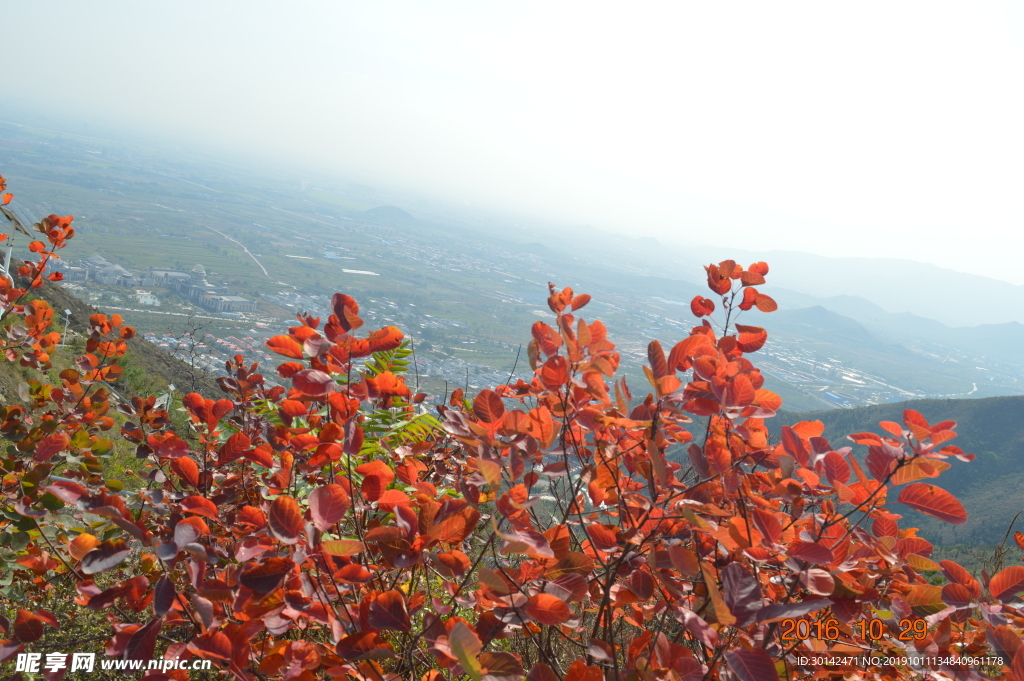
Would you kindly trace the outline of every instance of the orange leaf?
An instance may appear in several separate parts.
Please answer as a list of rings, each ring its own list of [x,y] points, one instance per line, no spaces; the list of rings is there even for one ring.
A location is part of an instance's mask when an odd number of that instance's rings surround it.
[[[597,666],[588,666],[583,659],[577,659],[568,667],[563,681],[604,681],[605,675],[601,668]],[[531,670],[531,677],[540,664]],[[545,676],[539,676],[539,678],[547,680]],[[527,680],[532,681],[532,679]]]
[[[292,544],[296,543],[303,527],[303,521],[301,512],[296,500],[289,496],[284,495],[276,497],[271,504],[268,519],[268,524],[271,534],[280,541],[287,544]]]
[[[338,540],[326,540],[321,543],[321,548],[324,553],[335,556],[348,557],[365,551],[365,545],[360,541],[344,539]]]
[[[762,312],[769,313],[777,310],[778,306],[775,300],[766,294],[759,294],[755,302],[756,307]]]
[[[201,496],[193,495],[181,501],[181,507],[184,512],[207,517],[214,520],[218,520],[218,510],[216,505],[211,501]]]
[[[1009,597],[1024,590],[1024,566],[1011,566],[1002,570],[992,577],[988,585],[991,593],[997,599],[1004,600]]]
[[[968,518],[967,513],[962,504],[950,493],[936,486],[924,483],[914,483],[903,489],[899,495],[898,502],[903,503],[918,511],[952,524],[961,525],[966,523]]]
[[[476,397],[473,403],[473,409],[474,413],[479,420],[485,423],[492,424],[498,423],[503,417],[505,413],[505,407],[500,397],[493,390],[485,389]]]
[[[275,353],[296,359],[301,359],[303,356],[302,346],[295,340],[289,336],[285,335],[278,335],[269,339],[265,346]]]
[[[356,467],[356,472],[364,476],[361,486],[361,490],[367,501],[377,501],[395,478],[394,472],[382,460],[377,459]]]
[[[394,512],[394,507],[402,505],[407,506],[411,504],[411,499],[405,492],[395,489],[390,489],[383,492],[378,500],[378,508],[386,512]]]
[[[182,481],[186,482],[193,487],[198,487],[199,479],[199,471],[198,466],[194,460],[188,456],[183,456],[171,460],[170,468]]]
[[[699,318],[713,313],[715,308],[714,302],[699,295],[694,297],[690,304],[691,311],[695,316]]]
[[[15,196],[11,193],[6,193],[2,195],[2,201],[3,205],[8,205],[14,197]]]
[[[826,453],[823,461],[824,471],[830,482],[845,484],[849,481],[851,473],[850,468],[843,456],[833,451]]]
[[[540,624],[545,625],[556,625],[561,624],[573,617],[573,612],[563,600],[552,594],[544,593],[538,593],[530,598],[524,609],[527,615]]]
[[[737,324],[735,329],[739,332],[737,336],[737,346],[742,352],[747,353],[755,352],[765,345],[768,337],[767,333],[762,327],[746,326]]]
[[[583,307],[590,302],[591,298],[590,294],[581,294],[576,296],[572,299],[571,308],[573,312]]]
[[[100,541],[98,538],[88,533],[81,533],[68,543],[69,551],[75,560],[82,560],[87,553],[99,545]]]

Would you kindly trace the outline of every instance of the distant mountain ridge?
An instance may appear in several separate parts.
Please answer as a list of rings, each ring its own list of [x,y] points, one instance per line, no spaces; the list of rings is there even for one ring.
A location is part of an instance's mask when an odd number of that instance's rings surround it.
[[[686,254],[689,261],[696,257],[709,262],[730,257],[744,263],[765,260],[771,267],[769,278],[770,285],[822,298],[846,295],[852,291],[890,313],[909,313],[939,321],[950,327],[972,326],[1013,322],[1024,323],[1024,287],[988,277],[965,273],[911,260],[880,258],[832,257],[788,251],[748,252],[737,249],[716,249],[689,249]]]
[[[1024,366],[1024,324],[1014,321],[966,326],[951,327],[939,321],[907,312],[897,313],[890,312],[860,296],[844,295],[821,298],[793,291],[773,291],[775,297],[783,308],[798,308],[819,306],[860,323],[865,329],[878,338],[901,343],[911,341],[945,345],[992,358],[1001,362]]]

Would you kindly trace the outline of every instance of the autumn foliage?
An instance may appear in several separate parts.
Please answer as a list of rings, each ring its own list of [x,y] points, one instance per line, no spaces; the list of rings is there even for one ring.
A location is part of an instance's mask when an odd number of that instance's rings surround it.
[[[82,609],[108,613],[107,656],[204,658],[237,680],[295,679],[553,681],[736,679],[750,681],[840,676],[1024,679],[1021,600],[1024,565],[976,577],[952,561],[932,562],[932,544],[899,523],[893,501],[951,523],[965,523],[965,508],[934,479],[972,457],[951,444],[955,423],[930,424],[917,412],[839,445],[828,442],[820,422],[801,422],[772,437],[766,423],[782,405],[750,358],[769,338],[763,327],[738,323],[739,316],[777,309],[761,291],[769,265],[726,261],[706,267],[709,293],[690,304],[700,323],[670,347],[651,341],[644,373],[651,387],[636,395],[619,373],[620,357],[603,323],[580,316],[591,297],[550,286],[554,323],[535,322],[528,354],[534,377],[468,396],[458,391],[430,410],[403,380],[404,333],[393,326],[363,334],[357,301],[337,293],[328,320],[299,316],[297,325],[266,343],[282,359],[273,388],[256,365],[235,357],[217,395],[187,394],[182,401],[191,429],[178,433],[154,396],[115,406],[104,383],[116,379],[130,329],[115,316],[94,315],[86,353],[52,385],[44,379],[53,345],[52,312],[42,301],[19,305],[25,291],[0,278],[3,311],[19,317],[1,342],[6,359],[42,372],[24,389],[23,403],[0,406],[3,533],[25,601],[70,579]],[[1,624],[0,658],[10,660],[64,622],[22,603]],[[134,443],[142,483],[134,490],[109,483],[104,473],[112,436]],[[52,216],[38,226],[50,243],[22,273],[41,282],[44,262],[72,236],[71,219]],[[186,671],[147,672],[148,679],[187,678]],[[853,659],[871,654],[889,661],[866,667]],[[826,665],[825,655],[852,660]]]

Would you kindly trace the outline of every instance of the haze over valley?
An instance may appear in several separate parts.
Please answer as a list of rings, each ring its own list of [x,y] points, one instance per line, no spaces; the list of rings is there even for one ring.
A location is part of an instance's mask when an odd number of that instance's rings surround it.
[[[67,289],[101,309],[121,313],[154,343],[194,359],[206,371],[218,373],[227,357],[239,353],[265,364],[271,359],[262,344],[300,311],[326,318],[330,294],[340,290],[359,299],[369,324],[400,326],[415,340],[419,385],[438,399],[456,387],[475,389],[530,375],[524,348],[533,321],[552,317],[545,304],[548,281],[594,296],[588,315],[606,321],[632,382],[642,388],[648,343],[656,338],[668,347],[685,336],[692,322],[689,299],[707,293],[702,266],[725,255],[725,249],[617,235],[591,227],[568,225],[445,202],[349,180],[249,164],[142,143],[95,137],[4,119],[0,132],[6,172],[19,180],[18,209],[30,220],[50,212],[75,213],[79,237],[63,256]],[[1015,285],[917,263],[880,259],[833,259],[791,252],[736,252],[734,258],[768,261],[772,268],[765,291],[777,299],[781,310],[768,316],[751,310],[740,321],[767,327],[770,338],[761,364],[770,388],[782,395],[789,410],[844,408],[922,398],[958,398],[1024,394],[1024,361],[1017,349],[1024,336]],[[970,306],[958,303],[957,296],[977,302]]]

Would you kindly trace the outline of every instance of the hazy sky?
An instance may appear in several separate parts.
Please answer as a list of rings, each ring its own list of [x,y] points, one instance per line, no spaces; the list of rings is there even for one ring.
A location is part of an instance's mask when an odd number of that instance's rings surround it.
[[[905,257],[1024,284],[1024,268],[1013,267],[1024,243],[1024,11],[1003,2],[754,2],[589,3],[392,2],[89,2],[4,2],[0,12],[3,89],[24,103],[57,107],[63,114],[282,157],[378,183],[404,186],[473,204],[507,206],[576,224],[588,223],[623,232],[710,243],[730,239],[748,248],[782,248],[827,254]]]

